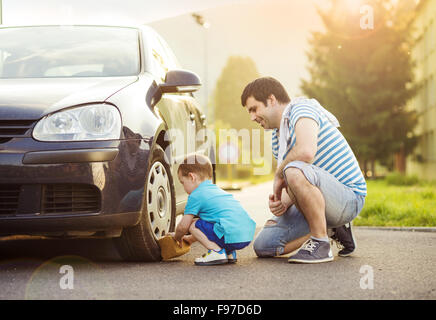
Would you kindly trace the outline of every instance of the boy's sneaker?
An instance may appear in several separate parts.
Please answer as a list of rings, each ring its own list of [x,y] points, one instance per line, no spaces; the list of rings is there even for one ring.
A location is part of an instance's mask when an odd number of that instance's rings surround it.
[[[229,252],[227,254],[228,263],[231,264],[236,263],[237,261],[236,250]]]
[[[222,249],[218,252],[213,250],[210,250],[200,258],[196,258],[195,261],[195,265],[204,266],[227,264],[228,262],[227,256],[225,251],[226,250]]]
[[[293,263],[319,263],[333,261],[334,258],[332,252],[329,241],[319,241],[312,238],[306,241],[296,254],[292,256],[288,259],[288,262]]]
[[[351,228],[351,223],[349,223],[337,228],[332,229],[333,233],[331,236],[332,239],[335,240],[338,245],[338,248],[341,249],[338,253],[339,256],[345,257],[350,255],[355,251],[356,247],[356,242],[355,242]]]

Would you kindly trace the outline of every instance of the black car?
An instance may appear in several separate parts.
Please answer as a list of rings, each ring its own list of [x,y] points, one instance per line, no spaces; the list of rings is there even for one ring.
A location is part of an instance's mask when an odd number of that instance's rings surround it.
[[[157,240],[174,229],[176,216],[183,212],[187,196],[177,178],[177,165],[186,153],[194,151],[207,155],[213,160],[215,156],[213,145],[207,138],[198,142],[194,135],[205,129],[205,117],[192,93],[200,87],[200,80],[195,74],[180,68],[176,59],[166,43],[155,31],[148,27],[112,26],[15,26],[0,28],[0,236],[15,235],[41,235],[51,237],[84,237],[113,238],[122,257],[127,260],[156,261],[161,259]],[[189,143],[195,143],[195,147],[187,148]]]

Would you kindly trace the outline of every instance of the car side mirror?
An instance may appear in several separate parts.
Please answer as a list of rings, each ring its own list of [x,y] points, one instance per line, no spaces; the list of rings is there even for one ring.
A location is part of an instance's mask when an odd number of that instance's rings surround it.
[[[194,73],[189,71],[183,70],[172,70],[167,72],[165,82],[159,86],[162,93],[195,92],[200,88],[201,84],[200,78]]]

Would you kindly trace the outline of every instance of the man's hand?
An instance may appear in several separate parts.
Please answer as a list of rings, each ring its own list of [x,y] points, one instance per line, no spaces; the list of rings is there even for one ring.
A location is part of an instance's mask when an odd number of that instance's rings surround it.
[[[281,200],[274,199],[274,195],[271,194],[269,197],[269,207],[272,214],[276,216],[280,216],[284,214],[288,209],[288,208],[297,203],[296,202],[294,197],[292,193],[290,197],[289,193],[284,189],[282,191],[282,195]]]
[[[286,188],[286,184],[285,180],[283,176],[279,174],[276,174],[274,179],[273,186],[273,194],[275,201],[280,201],[281,199],[282,192],[283,188]]]
[[[269,194],[269,207],[272,214],[276,216],[280,216],[284,214],[286,212],[287,208],[282,202],[283,201],[279,200],[278,201],[273,197],[275,196],[271,194],[270,196]]]

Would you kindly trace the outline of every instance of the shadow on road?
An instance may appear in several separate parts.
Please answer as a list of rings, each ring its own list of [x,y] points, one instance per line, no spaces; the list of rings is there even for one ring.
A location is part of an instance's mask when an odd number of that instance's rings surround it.
[[[45,260],[60,256],[79,256],[94,261],[114,261],[118,262],[122,260],[113,244],[111,239],[11,239],[0,239],[0,260],[21,259],[41,259]]]

